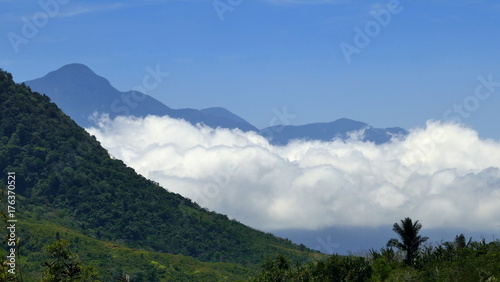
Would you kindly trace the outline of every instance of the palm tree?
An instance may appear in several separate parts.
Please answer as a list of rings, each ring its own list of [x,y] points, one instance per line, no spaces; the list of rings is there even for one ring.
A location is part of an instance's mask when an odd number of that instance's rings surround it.
[[[397,239],[390,239],[387,244],[387,247],[395,247],[403,251],[405,251],[406,255],[405,262],[408,265],[412,265],[420,247],[422,243],[426,242],[428,239],[428,237],[423,237],[418,234],[422,226],[418,220],[413,223],[411,219],[408,217],[400,221],[402,222],[400,226],[397,222],[393,226],[393,231],[399,235],[401,242]]]

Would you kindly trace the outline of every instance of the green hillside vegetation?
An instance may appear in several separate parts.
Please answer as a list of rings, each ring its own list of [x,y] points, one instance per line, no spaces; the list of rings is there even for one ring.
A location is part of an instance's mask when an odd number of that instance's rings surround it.
[[[423,245],[427,238],[419,235],[421,225],[418,221],[414,222],[406,217],[400,224],[396,223],[393,229],[401,239],[390,239],[385,248],[381,248],[379,251],[372,249],[365,257],[332,255],[319,261],[302,264],[280,255],[273,259],[266,259],[262,264],[262,272],[252,280],[257,282],[278,281],[347,281],[357,282],[366,281],[458,281],[471,282],[482,281],[487,282],[500,281],[500,240],[488,243],[484,240],[476,242],[471,239],[467,240],[463,234],[457,236],[453,242],[446,242],[435,245]]]
[[[20,252],[25,277],[35,277],[43,264],[43,247],[53,243],[57,237],[67,239],[75,252],[85,261],[94,266],[104,280],[126,272],[137,273],[152,269],[167,273],[174,269],[174,273],[191,277],[208,275],[239,279],[254,272],[265,257],[281,254],[301,262],[310,261],[324,256],[304,247],[248,227],[223,215],[208,211],[190,200],[166,190],[154,182],[139,175],[120,160],[113,159],[94,137],[78,126],[44,95],[32,92],[27,86],[14,83],[10,74],[0,70],[0,169],[5,180],[8,172],[16,172],[17,235],[22,241]],[[6,211],[4,198],[1,208]]]
[[[45,221],[34,223],[30,220],[22,220],[22,240],[26,241],[20,245],[22,255],[18,265],[25,281],[41,281],[43,273],[49,268],[43,263],[52,261],[46,249],[51,244],[60,240],[71,242],[69,249],[76,253],[83,264],[92,267],[99,275],[103,282],[130,275],[131,281],[232,281],[239,280],[244,281],[256,274],[256,271],[237,264],[220,262],[202,262],[190,257],[135,249],[111,242],[107,242],[86,236],[67,228],[56,225],[51,222]]]

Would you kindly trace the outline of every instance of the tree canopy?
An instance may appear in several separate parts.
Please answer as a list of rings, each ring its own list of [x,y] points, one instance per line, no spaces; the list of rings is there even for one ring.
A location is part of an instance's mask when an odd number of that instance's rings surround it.
[[[397,233],[400,239],[390,239],[387,244],[388,247],[395,247],[405,252],[405,263],[408,265],[412,265],[421,245],[428,240],[428,237],[424,237],[418,234],[422,227],[418,220],[413,222],[411,218],[407,217],[405,219],[401,220],[400,224],[396,223],[393,226],[393,231]]]

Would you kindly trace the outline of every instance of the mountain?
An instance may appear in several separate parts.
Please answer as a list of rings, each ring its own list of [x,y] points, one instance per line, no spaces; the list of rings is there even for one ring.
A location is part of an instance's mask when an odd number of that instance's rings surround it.
[[[94,112],[107,113],[112,117],[119,115],[131,115],[139,117],[150,115],[156,115],[160,116],[167,115],[174,118],[182,118],[193,124],[201,123],[214,128],[218,127],[227,128],[238,128],[244,131],[252,130],[257,131],[257,129],[245,120],[222,108],[215,108],[203,110],[187,109],[172,109],[148,95],[135,91],[121,92],[114,88],[108,80],[94,73],[91,69],[84,65],[75,63],[66,65],[55,71],[48,73],[44,77],[24,82],[33,90],[47,95],[67,114],[75,120],[80,126],[87,127],[94,124],[90,119]]]
[[[148,95],[136,91],[120,92],[112,86],[108,80],[94,73],[91,69],[84,65],[75,63],[66,65],[55,71],[48,73],[44,77],[24,82],[33,90],[47,95],[67,114],[81,126],[88,127],[94,123],[90,118],[94,112],[107,113],[112,117],[119,115],[130,115],[141,117],[149,115],[167,116],[186,120],[193,124],[201,123],[214,128],[218,127],[258,132],[269,140],[273,145],[284,145],[293,140],[314,140],[329,141],[335,138],[347,139],[349,132],[358,131],[364,129],[364,141],[369,141],[379,144],[387,142],[395,135],[406,135],[407,133],[404,129],[396,127],[392,128],[374,128],[365,123],[344,118],[328,123],[315,123],[298,126],[274,126],[259,130],[247,121],[224,108],[216,107],[199,110],[193,109],[173,109]]]
[[[328,123],[315,123],[298,126],[286,125],[288,126],[274,126],[263,129],[259,132],[273,144],[278,145],[285,145],[294,140],[304,140],[308,141],[312,140],[329,141],[338,138],[345,140],[349,138],[349,134],[358,131],[363,131],[363,135],[362,140],[373,142],[376,144],[380,144],[388,142],[393,136],[404,136],[408,134],[404,129],[397,127],[381,129],[382,128],[374,128],[365,123],[344,118]]]
[[[29,86],[35,91],[48,95],[62,110],[76,121],[80,126],[87,126],[91,124],[89,117],[96,111],[100,113],[108,113],[112,116],[123,114],[127,115],[144,116],[148,114],[164,115],[170,113],[171,109],[155,99],[149,96],[134,91],[124,92],[120,92],[110,85],[108,80],[95,74],[91,69],[84,65],[80,64],[70,64],[64,66],[57,70],[49,73],[41,78],[25,82],[25,84]]]
[[[322,255],[290,242],[248,227],[221,214],[208,211],[190,200],[171,192],[138,174],[119,160],[113,159],[97,140],[67,116],[45,95],[34,93],[24,85],[14,83],[10,74],[0,69],[0,169],[5,177],[8,172],[15,172],[17,205],[19,224],[17,236],[22,239],[21,251],[26,272],[43,267],[43,245],[60,237],[68,239],[83,253],[82,259],[90,261],[109,282],[118,274],[137,270],[136,277],[141,277],[142,269],[150,269],[153,274],[167,279],[168,275],[195,276],[206,272],[212,275],[235,275],[224,278],[229,279],[248,274],[257,269],[263,258],[281,253],[302,262]],[[195,265],[184,272],[181,261]],[[105,81],[97,80],[103,89],[109,88]],[[3,212],[7,210],[3,200],[0,206]]]

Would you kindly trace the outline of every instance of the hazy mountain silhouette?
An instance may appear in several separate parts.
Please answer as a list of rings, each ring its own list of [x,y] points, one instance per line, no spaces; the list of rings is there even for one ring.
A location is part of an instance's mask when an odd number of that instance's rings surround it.
[[[160,116],[167,115],[174,118],[182,118],[193,124],[202,123],[210,127],[237,128],[246,131],[252,130],[257,131],[255,127],[241,118],[222,108],[216,108],[203,110],[189,109],[173,109],[148,95],[136,91],[120,92],[111,85],[108,80],[94,73],[91,69],[84,65],[75,63],[66,65],[55,71],[49,73],[43,77],[25,82],[32,90],[45,94],[81,126],[87,127],[93,124],[91,117],[95,112],[102,113],[108,113],[112,118],[121,115],[143,117],[149,115],[156,115]]]
[[[94,113],[107,113],[113,118],[120,115],[143,117],[150,115],[167,116],[184,119],[193,124],[201,123],[214,128],[218,127],[258,132],[273,144],[278,145],[284,145],[293,140],[314,140],[329,141],[335,138],[347,139],[350,132],[365,130],[362,140],[374,142],[378,144],[387,142],[395,135],[406,135],[407,133],[404,129],[396,127],[392,128],[374,128],[365,123],[344,118],[328,123],[315,123],[298,126],[289,125],[285,126],[273,126],[260,130],[242,118],[224,108],[214,107],[200,110],[194,109],[172,109],[150,96],[136,91],[121,92],[114,88],[108,80],[94,73],[91,69],[84,65],[75,63],[66,65],[55,71],[49,73],[43,77],[25,82],[33,90],[47,95],[67,114],[81,126],[88,127],[94,124],[92,117]]]

